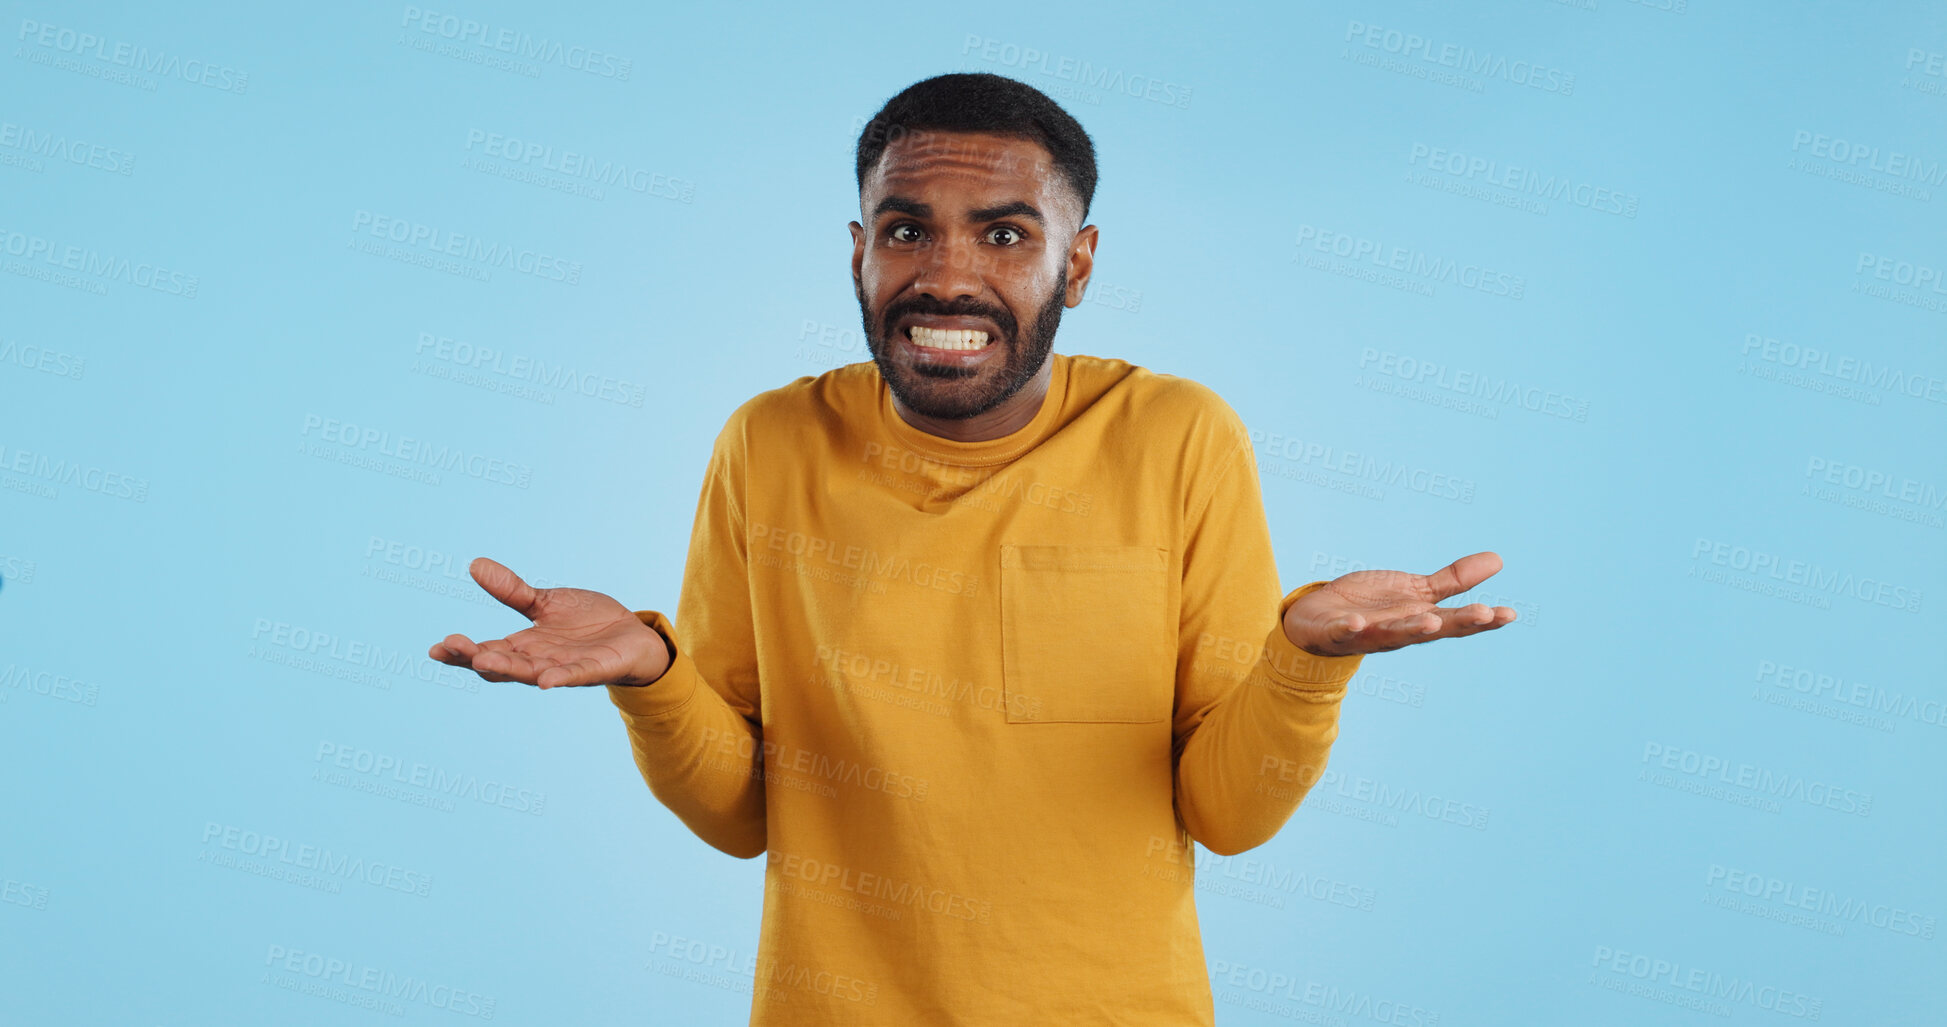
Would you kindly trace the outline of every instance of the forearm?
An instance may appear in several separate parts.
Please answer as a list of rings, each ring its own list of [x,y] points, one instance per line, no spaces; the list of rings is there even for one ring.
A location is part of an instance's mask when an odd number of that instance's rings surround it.
[[[702,840],[720,850],[743,859],[761,854],[766,848],[765,794],[762,773],[761,727],[738,712],[701,677],[691,659],[674,645],[667,620],[654,613],[643,620],[663,634],[673,654],[670,666],[654,683],[638,686],[608,685],[609,694],[627,729],[636,765],[653,794]]]
[[[1281,619],[1241,682],[1207,712],[1185,743],[1176,763],[1176,798],[1178,811],[1191,836],[1215,853],[1230,855],[1267,842],[1286,823],[1323,772],[1336,737],[1342,700],[1362,657],[1317,657],[1298,648],[1284,635]]]

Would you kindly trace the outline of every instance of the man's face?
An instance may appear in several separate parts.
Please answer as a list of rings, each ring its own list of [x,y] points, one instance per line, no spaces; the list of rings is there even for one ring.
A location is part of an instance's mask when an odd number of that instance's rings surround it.
[[[1046,149],[1034,141],[982,133],[915,132],[890,142],[861,192],[862,223],[852,222],[854,282],[869,350],[892,393],[908,408],[927,417],[958,420],[988,412],[1017,394],[1044,366],[1064,307],[1080,304],[1091,268],[1096,228],[1081,228],[1081,201],[1054,167]]]

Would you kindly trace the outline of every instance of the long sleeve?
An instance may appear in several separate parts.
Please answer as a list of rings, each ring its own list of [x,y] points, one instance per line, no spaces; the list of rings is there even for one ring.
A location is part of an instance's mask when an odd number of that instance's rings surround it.
[[[742,437],[735,417],[717,440],[703,485],[692,530],[677,613],[680,627],[653,610],[635,611],[639,619],[665,637],[673,656],[670,666],[654,683],[638,686],[606,686],[628,732],[635,762],[651,792],[703,841],[731,855],[751,859],[767,849],[762,724],[742,497]]]
[[[1295,599],[1325,582],[1311,582],[1279,598],[1279,586],[1253,452],[1246,441],[1225,459],[1205,499],[1194,504],[1185,525],[1177,697],[1174,724],[1176,806],[1189,834],[1213,852],[1228,856],[1265,843],[1285,824],[1322,773],[1337,735],[1340,705],[1362,656],[1317,657],[1297,647],[1283,631],[1282,614]]]

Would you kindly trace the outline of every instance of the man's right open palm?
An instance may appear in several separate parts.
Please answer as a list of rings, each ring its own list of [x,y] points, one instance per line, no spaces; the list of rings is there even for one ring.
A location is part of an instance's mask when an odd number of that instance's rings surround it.
[[[606,684],[641,685],[657,680],[670,664],[670,651],[662,636],[615,599],[599,592],[570,588],[535,589],[506,566],[482,556],[469,564],[469,573],[482,588],[500,602],[529,618],[533,625],[506,637],[477,643],[455,633],[430,647],[429,656],[436,661],[471,669],[488,681],[519,681],[544,688]]]

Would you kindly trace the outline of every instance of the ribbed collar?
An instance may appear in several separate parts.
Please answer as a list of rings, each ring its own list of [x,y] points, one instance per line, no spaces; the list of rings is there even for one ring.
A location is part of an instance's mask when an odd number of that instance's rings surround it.
[[[974,442],[951,440],[922,431],[905,422],[894,407],[891,392],[883,377],[874,369],[877,397],[876,402],[883,430],[904,447],[944,463],[960,466],[991,466],[1012,461],[1031,449],[1053,431],[1066,398],[1071,359],[1068,355],[1051,352],[1048,359],[1051,364],[1050,380],[1040,408],[1030,422],[1010,434],[989,440]]]

